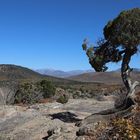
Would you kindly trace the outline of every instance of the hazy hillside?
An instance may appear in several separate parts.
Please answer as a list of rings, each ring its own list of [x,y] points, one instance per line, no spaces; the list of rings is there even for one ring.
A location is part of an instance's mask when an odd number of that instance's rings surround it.
[[[49,69],[37,69],[39,70],[34,70],[37,72],[41,74],[46,75],[57,77],[64,78],[77,75],[90,72],[94,71],[92,70],[80,70],[66,71],[59,70]]]
[[[98,72],[100,73],[96,72],[86,73],[80,75],[74,76],[69,77],[68,79],[77,81],[88,82],[97,82],[109,84],[108,83],[110,84],[113,83],[115,84],[122,83],[121,74],[119,71],[113,71],[111,72]],[[140,72],[138,71],[134,71],[132,74],[132,79],[140,81]]]
[[[0,79],[1,81],[6,80],[16,81],[17,80],[32,80],[45,78],[45,79],[47,78],[48,80],[57,81],[61,81],[61,79],[45,75],[40,74],[28,68],[20,66],[7,64],[4,64],[0,65]]]
[[[41,75],[40,74],[29,69],[24,67],[13,65],[2,64],[1,66],[0,64],[0,80],[10,80],[25,79],[29,79],[40,78],[43,76]]]

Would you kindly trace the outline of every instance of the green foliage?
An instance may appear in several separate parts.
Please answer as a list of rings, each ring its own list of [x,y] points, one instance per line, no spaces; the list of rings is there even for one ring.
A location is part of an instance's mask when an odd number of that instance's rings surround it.
[[[65,95],[61,95],[57,100],[57,102],[64,104],[68,102],[68,97]]]
[[[129,49],[132,49],[136,47],[140,44],[140,9],[138,8],[134,8],[134,9],[126,11],[122,11],[117,18],[116,17],[113,21],[109,21],[109,23],[105,26],[104,31],[104,35],[106,40],[108,40],[113,44],[111,45],[120,46],[120,45],[122,46]]]
[[[86,44],[82,44],[83,51],[84,49],[86,52],[87,48]]]
[[[45,80],[40,81],[42,82],[37,83],[39,87],[43,93],[43,97],[45,98],[49,98],[55,95],[55,87],[52,83],[52,82]]]
[[[35,83],[25,83],[19,86],[19,88],[15,95],[15,103],[33,104],[38,102],[42,99],[47,98],[52,98],[50,97],[54,96],[55,92],[55,88],[53,84],[50,82],[46,80],[42,80],[42,81]]]
[[[40,91],[34,84],[30,83],[25,83],[21,85],[20,85],[18,90],[15,95],[15,103],[31,104],[38,102],[41,98],[42,100],[42,93],[41,95]]]
[[[83,50],[86,51],[87,49],[87,43],[88,43],[87,39],[84,39],[84,41],[82,45]]]
[[[93,56],[93,49],[94,51],[93,47],[90,47],[88,48],[86,53],[89,58],[92,58]]]
[[[134,8],[134,9],[121,12],[114,20],[108,22],[108,23],[104,28],[104,38],[106,39],[102,39],[97,42],[97,46],[96,46],[92,48],[88,47],[88,43],[84,40],[83,47],[89,59],[89,62],[94,69],[99,72],[102,71],[106,71],[107,69],[106,64],[110,62],[118,62],[122,60],[124,55],[125,54],[131,57],[132,56],[138,51],[138,47],[140,46],[140,8]]]

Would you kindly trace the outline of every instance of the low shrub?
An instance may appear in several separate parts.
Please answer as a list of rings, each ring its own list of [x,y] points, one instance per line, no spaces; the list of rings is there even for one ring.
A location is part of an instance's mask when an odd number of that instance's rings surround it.
[[[96,128],[95,132],[92,133],[92,137],[97,138],[95,139],[100,139],[117,140],[139,140],[140,138],[140,128],[139,128],[135,125],[134,124],[133,119],[129,119],[119,118],[120,119],[115,119],[111,121],[108,123],[100,123],[98,127]]]
[[[131,119],[125,119],[122,118],[112,121],[111,125],[113,128],[111,132],[112,132],[111,137],[114,138],[118,139],[131,140],[136,140],[140,139],[140,129],[136,127]]]
[[[41,91],[42,93],[43,91],[43,97],[45,98],[49,98],[54,96],[55,95],[55,91],[56,89],[54,85],[53,86],[52,82],[46,80],[42,80],[42,81],[37,83],[38,86]]]
[[[40,100],[53,97],[55,93],[55,87],[51,82],[46,80],[41,80],[43,81],[40,81],[36,83],[26,83],[19,85],[19,87],[15,95],[15,99],[14,103],[19,104],[19,103],[28,104],[33,104],[39,102]]]
[[[65,95],[61,95],[57,100],[57,102],[64,104],[68,102],[68,97]]]

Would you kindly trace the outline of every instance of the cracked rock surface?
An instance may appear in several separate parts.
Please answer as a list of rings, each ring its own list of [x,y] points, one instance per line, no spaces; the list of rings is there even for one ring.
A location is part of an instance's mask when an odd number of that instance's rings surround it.
[[[71,99],[67,104],[63,105],[59,103],[55,102],[51,103],[37,104],[30,106],[25,107],[17,106],[5,106],[1,105],[0,108],[0,140],[75,140],[76,138],[76,133],[79,129],[75,124],[86,117],[94,113],[107,109],[112,108],[114,104],[114,100],[99,101],[92,99]]]

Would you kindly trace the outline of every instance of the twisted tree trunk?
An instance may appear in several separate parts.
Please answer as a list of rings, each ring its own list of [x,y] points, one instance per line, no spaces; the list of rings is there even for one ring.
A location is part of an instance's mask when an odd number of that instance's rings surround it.
[[[138,87],[139,83],[138,81],[132,82],[132,80],[130,74],[131,73],[133,69],[130,68],[129,65],[131,58],[134,53],[134,51],[132,50],[126,50],[124,55],[123,58],[121,70],[121,76],[124,84],[127,90],[127,94],[126,101],[124,102],[128,103],[128,99],[130,103],[131,101],[131,104],[135,104],[134,97],[135,99],[135,90],[137,85]]]
[[[105,123],[110,121],[110,119],[114,119],[120,117],[125,118],[129,118],[135,114],[134,110],[138,105],[135,101],[135,90],[137,85],[138,87],[139,83],[138,81],[132,82],[131,76],[130,75],[133,69],[131,69],[129,65],[131,58],[135,53],[137,51],[130,49],[126,49],[121,52],[119,52],[123,54],[123,57],[121,69],[121,76],[124,84],[127,90],[127,94],[125,99],[121,105],[117,107],[102,111],[91,115],[86,118],[82,121],[76,124],[78,126],[80,126],[80,128],[78,132],[77,133],[78,136],[81,136],[87,134],[87,128],[93,129],[94,130],[96,128],[93,128],[94,124],[100,122],[105,122]]]

